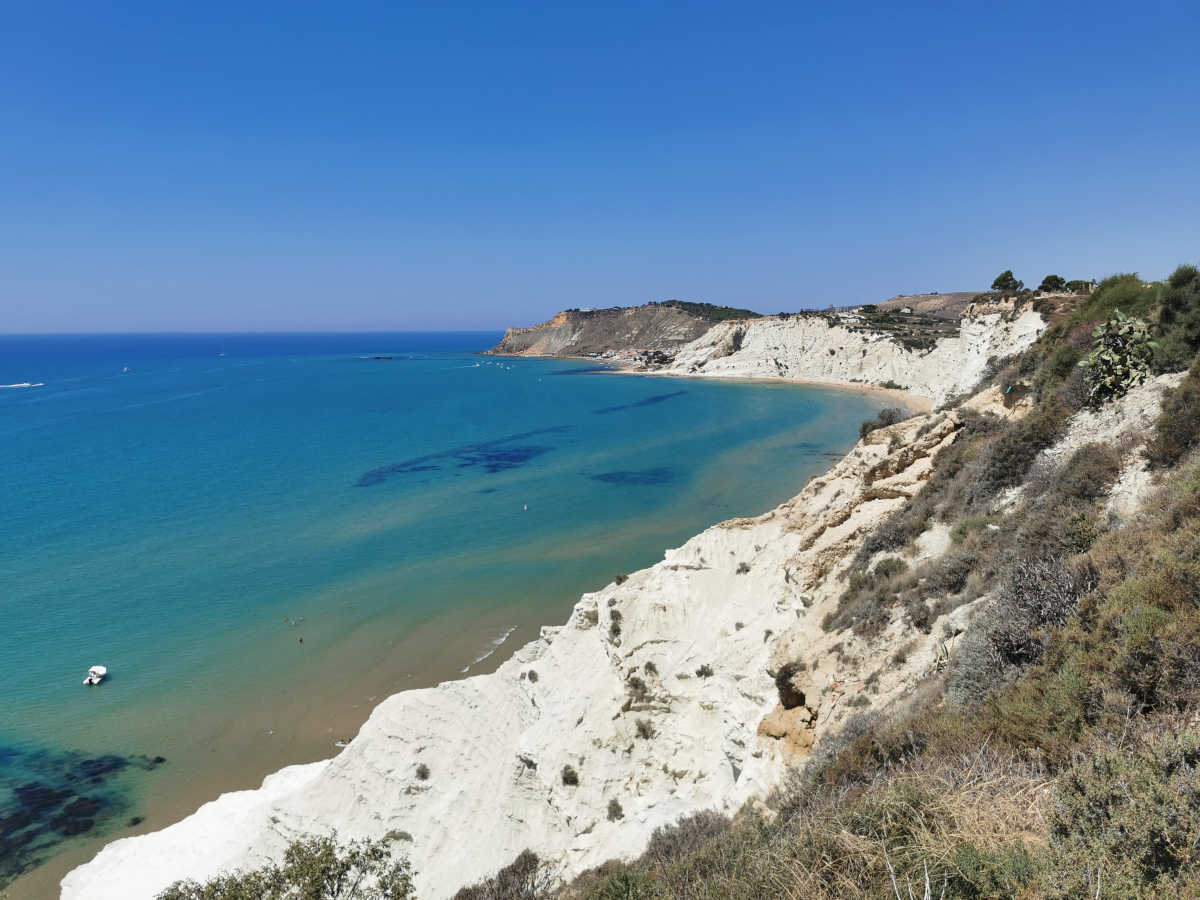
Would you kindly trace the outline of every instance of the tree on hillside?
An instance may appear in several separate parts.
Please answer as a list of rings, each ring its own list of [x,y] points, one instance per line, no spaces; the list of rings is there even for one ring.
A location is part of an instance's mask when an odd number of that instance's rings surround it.
[[[410,900],[413,896],[411,869],[406,859],[393,859],[391,844],[398,835],[389,835],[381,840],[353,841],[345,845],[338,844],[336,833],[330,836],[298,839],[286,848],[282,865],[269,864],[259,869],[217,876],[203,884],[192,880],[176,882],[158,894],[156,900]]]
[[[992,283],[991,289],[1000,292],[1005,295],[1016,294],[1024,287],[1024,283],[1016,278],[1011,270],[1005,270]]]
[[[1042,293],[1052,292],[1062,292],[1066,287],[1067,283],[1062,276],[1054,274],[1049,274],[1043,279],[1038,289]]]
[[[1083,280],[1071,280],[1066,283],[1065,287],[1067,291],[1078,294],[1084,294],[1088,292],[1090,282]]]

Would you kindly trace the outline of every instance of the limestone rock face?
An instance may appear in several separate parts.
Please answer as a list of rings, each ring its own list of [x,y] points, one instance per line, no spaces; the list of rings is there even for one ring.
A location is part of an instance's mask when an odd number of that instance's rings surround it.
[[[544,323],[527,328],[509,328],[500,343],[489,352],[500,355],[539,356],[576,356],[636,350],[672,350],[699,337],[708,331],[713,323],[678,307],[662,304],[652,304],[638,307],[563,311]]]
[[[1045,326],[1041,316],[1030,309],[984,307],[970,310],[962,318],[958,335],[941,339],[931,351],[909,350],[882,333],[874,333],[816,315],[770,316],[743,322],[723,322],[677,351],[674,361],[661,371],[670,374],[716,377],[781,378],[832,384],[855,382],[878,385],[891,382],[938,404],[973,387],[983,377],[989,358],[1016,354],[1032,344]]]

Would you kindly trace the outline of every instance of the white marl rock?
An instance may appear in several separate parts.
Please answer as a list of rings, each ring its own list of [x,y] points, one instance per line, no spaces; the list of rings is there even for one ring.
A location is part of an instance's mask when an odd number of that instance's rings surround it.
[[[783,378],[831,384],[860,383],[878,385],[891,381],[938,404],[975,386],[984,374],[989,358],[1007,356],[1024,350],[1035,341],[1045,326],[1040,315],[1027,306],[1018,312],[986,306],[963,317],[958,336],[943,338],[929,351],[908,350],[881,333],[853,329],[849,324],[833,324],[821,315],[798,315],[719,323],[701,337],[677,350],[674,362],[660,371],[665,373],[708,377]]]

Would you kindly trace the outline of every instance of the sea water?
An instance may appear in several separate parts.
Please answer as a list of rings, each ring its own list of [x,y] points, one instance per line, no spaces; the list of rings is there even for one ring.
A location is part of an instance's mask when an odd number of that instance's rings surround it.
[[[275,767],[334,754],[381,698],[396,690],[487,671],[546,623],[561,623],[580,593],[661,558],[663,551],[721,519],[762,512],[793,494],[855,441],[859,423],[883,405],[876,397],[834,389],[615,375],[582,361],[477,357],[499,334],[62,336],[0,337],[0,880],[73,847],[77,858],[115,836],[164,825],[224,790],[251,787]],[[99,687],[81,685],[89,666],[100,664],[111,674]]]

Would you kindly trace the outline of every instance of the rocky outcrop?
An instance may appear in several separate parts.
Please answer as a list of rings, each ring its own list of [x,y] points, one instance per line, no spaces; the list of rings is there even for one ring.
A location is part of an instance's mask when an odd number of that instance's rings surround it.
[[[664,373],[710,377],[779,378],[830,384],[858,383],[896,386],[939,403],[974,386],[984,375],[989,359],[1018,353],[1033,343],[1046,325],[1039,314],[1028,307],[1015,311],[1010,304],[968,309],[960,321],[959,334],[938,339],[931,349],[911,349],[888,334],[864,327],[849,315],[797,315],[764,317],[746,322],[727,322],[716,325],[702,337],[679,349],[673,362],[659,370]]]
[[[561,312],[546,322],[527,328],[509,328],[500,343],[488,352],[496,355],[555,356],[618,355],[635,351],[671,351],[705,334],[714,323],[725,316],[742,318],[752,314],[747,311],[701,304],[678,304],[667,302],[633,307],[590,310],[573,309]]]

